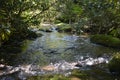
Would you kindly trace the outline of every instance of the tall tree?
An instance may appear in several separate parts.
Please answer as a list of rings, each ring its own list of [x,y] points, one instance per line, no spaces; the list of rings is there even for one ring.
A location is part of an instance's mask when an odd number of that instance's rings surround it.
[[[99,0],[83,0],[85,1],[81,1],[80,4],[81,5],[82,5],[84,13],[83,13],[86,18],[87,16],[90,26],[89,24],[91,32],[98,33],[107,33],[111,30],[115,28],[118,28],[120,24],[120,17],[119,13],[120,9],[120,1],[116,0],[103,0],[105,1]]]
[[[32,25],[36,25],[40,23],[42,19],[47,20],[47,18],[50,18],[54,16],[51,14],[55,14],[55,8],[54,8],[57,3],[57,0],[0,0],[0,3],[3,5],[0,5],[0,42],[4,42],[6,38],[8,40],[8,34],[7,37],[5,34],[9,32],[10,33],[9,35],[15,35],[18,34],[25,37],[26,36],[28,35],[28,27]]]

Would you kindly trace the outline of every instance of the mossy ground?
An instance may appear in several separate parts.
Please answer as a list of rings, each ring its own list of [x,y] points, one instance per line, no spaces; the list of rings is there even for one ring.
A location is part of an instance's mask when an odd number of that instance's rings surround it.
[[[115,80],[115,77],[113,76],[109,73],[107,73],[107,72],[100,69],[93,68],[92,70],[88,70],[82,71],[78,69],[74,70],[72,70],[71,75],[67,76],[65,76],[61,74],[50,75],[36,76],[30,77],[26,80]]]

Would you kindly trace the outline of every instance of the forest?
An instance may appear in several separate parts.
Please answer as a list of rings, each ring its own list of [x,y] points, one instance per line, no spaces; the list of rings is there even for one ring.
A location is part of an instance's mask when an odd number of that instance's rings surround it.
[[[0,80],[119,80],[120,70],[120,0],[0,0]]]

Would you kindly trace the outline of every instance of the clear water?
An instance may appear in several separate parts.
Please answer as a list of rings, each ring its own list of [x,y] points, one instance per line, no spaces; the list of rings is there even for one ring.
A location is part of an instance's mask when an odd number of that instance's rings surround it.
[[[91,43],[90,42],[89,38],[81,37],[74,35],[63,33],[55,32],[51,32],[53,33],[43,33],[43,36],[38,38],[35,40],[30,42],[27,46],[27,47],[19,56],[21,60],[19,60],[18,62],[19,64],[19,61],[21,61],[25,64],[27,63],[31,64],[32,63],[40,65],[45,65],[47,64],[59,62],[59,61],[64,60],[68,62],[71,62],[76,61],[80,59],[81,59],[82,56],[95,58],[100,57],[110,57],[108,56],[117,51],[111,48],[105,47]],[[23,59],[25,61],[22,61]]]

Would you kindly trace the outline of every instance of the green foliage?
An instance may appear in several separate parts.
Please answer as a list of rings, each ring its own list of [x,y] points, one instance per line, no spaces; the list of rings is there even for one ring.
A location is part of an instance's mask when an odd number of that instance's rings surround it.
[[[83,11],[80,5],[76,4],[75,4],[73,0],[65,0],[63,4],[60,6],[62,6],[60,10],[59,9],[60,14],[57,19],[61,21],[62,22],[69,23],[70,24],[74,22],[78,21],[81,15],[81,14]]]
[[[12,0],[1,0],[0,3],[3,5],[0,5],[0,25],[6,27],[0,27],[0,42],[9,39],[8,33],[9,30],[10,34],[10,36],[15,34],[17,35],[19,34],[25,37],[26,36],[28,36],[28,27],[30,27],[32,25],[36,26],[42,22],[54,22],[58,20],[61,22],[63,22],[71,24],[74,22],[78,24],[72,25],[72,26],[77,33],[88,31],[92,33],[109,34],[116,37],[119,37],[119,33],[118,29],[120,24],[120,13],[119,15],[120,7],[120,2],[116,0],[108,0],[104,1],[100,0],[85,0],[81,1],[77,0],[59,0],[61,1],[55,0],[16,0],[18,1]],[[65,27],[65,29],[70,31],[71,29],[67,27]],[[85,26],[90,26],[86,29],[85,30]]]
[[[87,24],[87,19],[85,18],[81,18],[78,22],[74,24],[74,28],[77,34],[83,34],[81,33],[85,32],[85,24]]]
[[[19,39],[27,37],[27,36],[31,34],[32,33],[27,29],[32,25],[37,25],[41,23],[39,22],[46,21],[50,21],[54,19],[53,17],[56,16],[56,11],[57,13],[55,6],[60,2],[56,2],[56,0],[28,0],[0,0],[0,3],[3,5],[0,5],[0,44],[9,39],[10,36],[11,38],[16,37],[20,38]],[[30,34],[28,33],[30,32]],[[9,36],[8,35],[9,32]],[[20,36],[17,36],[18,35]]]
[[[0,28],[0,42],[8,40],[8,39],[10,35],[10,31],[8,29]]]
[[[90,38],[91,42],[103,45],[116,48],[120,48],[120,39],[118,38],[113,37],[109,35],[102,35],[99,34],[91,36],[91,40]]]
[[[104,34],[109,32],[111,28],[118,28],[120,24],[120,13],[119,15],[120,7],[120,2],[116,0],[103,0],[105,1],[99,0],[86,0],[82,1],[77,1],[79,5],[83,6],[82,7],[83,13],[82,11],[81,17],[83,18],[87,18],[88,22],[87,24],[83,24],[88,26],[90,27],[89,30],[90,32],[95,33],[104,33]]]
[[[72,24],[70,23],[74,22],[79,24],[74,26],[76,27],[74,27],[78,34],[79,33],[81,32],[79,31],[88,31],[94,34],[95,33],[106,34],[110,32],[111,30],[111,28],[119,28],[120,22],[120,13],[119,15],[120,7],[120,2],[115,0],[108,0],[104,1],[100,0],[85,0],[81,1],[77,0],[64,0],[66,1],[62,1],[61,3],[63,2],[63,6],[62,4],[58,12],[60,12],[60,14],[57,19],[61,21],[62,22],[68,23]],[[85,29],[84,25],[85,26],[89,26],[89,29]],[[87,22],[83,22],[83,19],[87,20],[85,21]]]
[[[119,52],[115,54],[114,54],[108,65],[109,69],[111,72],[115,72],[120,74],[120,53]]]
[[[120,38],[120,28],[115,28],[117,29],[112,29],[109,34],[115,37],[116,37]]]

